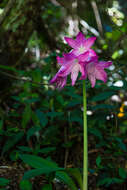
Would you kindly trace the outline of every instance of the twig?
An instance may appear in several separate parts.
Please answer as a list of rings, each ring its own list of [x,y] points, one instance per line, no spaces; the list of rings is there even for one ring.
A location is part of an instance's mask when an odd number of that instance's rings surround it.
[[[9,14],[11,10],[14,5],[14,3],[17,1],[15,0],[10,0],[7,5],[4,11],[0,17],[0,25],[2,25],[5,19]]]
[[[67,166],[68,157],[69,153],[69,148],[67,147],[66,146],[65,151],[64,164],[64,168],[68,167]],[[68,140],[67,137],[67,129],[65,125],[64,128],[64,143],[66,144]]]
[[[16,80],[20,80],[26,82],[28,82],[39,85],[46,85],[50,86],[50,84],[41,83],[35,82],[34,82],[30,79],[26,78],[28,79],[26,79],[22,77],[23,78],[19,77],[18,77],[14,75],[1,71],[0,72],[0,73],[11,78]]]
[[[103,29],[100,16],[98,8],[96,2],[93,0],[91,1],[91,5],[93,9],[95,16],[98,28],[98,29],[101,35],[102,33],[103,35]]]
[[[15,80],[21,80],[19,81],[29,82],[33,84],[40,85],[49,86],[53,86],[53,85],[48,83],[48,84],[43,83],[35,82],[30,79],[26,78],[28,79],[26,79],[22,77],[23,78],[19,77],[18,77],[9,73],[8,73],[1,71],[0,72],[0,73],[11,78]],[[79,84],[81,83],[78,83],[74,85],[78,86],[81,85]],[[70,84],[66,84],[66,86],[73,86]]]

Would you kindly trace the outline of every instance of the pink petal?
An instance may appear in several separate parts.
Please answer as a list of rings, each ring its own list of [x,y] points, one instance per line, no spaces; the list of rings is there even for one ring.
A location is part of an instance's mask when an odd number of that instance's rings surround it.
[[[69,62],[75,59],[76,57],[77,56],[72,53],[74,52],[71,52],[67,53],[63,53],[63,55],[66,61]]]
[[[96,39],[96,37],[92,37],[88,38],[86,41],[85,39],[84,45],[86,49],[89,49],[94,43]]]
[[[105,71],[98,67],[96,67],[95,74],[96,79],[101,80],[105,82],[107,81],[107,75]]]
[[[65,66],[66,64],[70,64],[76,57],[72,52],[68,53],[63,53],[63,57],[61,57],[57,56],[57,60],[58,64]]]
[[[87,63],[92,63],[92,62],[94,63],[98,63],[98,56],[97,55],[93,56],[95,55],[91,56],[90,53],[87,60]],[[89,53],[89,50],[88,51]]]
[[[99,64],[102,68],[107,68],[112,65],[112,62],[110,61],[104,62],[106,61],[100,61]]]
[[[55,83],[57,76],[56,78],[56,74],[50,81],[49,83],[51,84]]]
[[[66,77],[62,77],[60,78],[60,82],[58,84],[58,88],[60,88],[60,89],[64,87],[66,85],[67,77],[66,75]]]
[[[56,74],[50,81],[50,84],[52,84],[56,82],[58,77],[59,77],[59,73],[62,69],[62,66],[61,68]]]
[[[75,49],[77,48],[77,42],[73,39],[68,37],[64,37],[65,41],[69,44],[68,45]]]
[[[50,84],[52,84],[56,83],[56,88],[60,88],[59,89],[63,88],[66,84],[67,76],[65,77],[60,77],[57,73],[53,78],[52,80],[51,78]]]
[[[88,50],[89,54],[90,57],[94,57],[94,61],[96,56],[96,60],[98,57],[95,51],[91,49],[90,49]]]
[[[88,77],[89,81],[90,80],[92,88],[95,86],[96,80],[96,67],[94,62],[90,62],[92,63],[88,63],[86,66],[86,69]]]
[[[85,75],[82,76],[78,79],[81,80],[85,80],[87,77],[87,73],[85,71]]]
[[[77,47],[77,49],[73,49],[72,52],[75,56],[79,56],[81,54],[78,49]]]
[[[89,51],[88,51],[84,53],[79,55],[77,58],[79,61],[80,62],[86,62],[89,58]]]
[[[76,80],[78,76],[78,72],[80,71],[76,70],[78,71],[71,72],[71,74],[72,86],[74,85]]]
[[[87,40],[86,39],[83,34],[82,32],[79,32],[76,37],[76,41],[79,45],[79,46],[83,44],[85,44],[83,43]]]
[[[84,53],[79,55],[78,57],[77,55],[78,60],[82,62],[96,62],[98,59],[98,57],[94,50],[90,49]]]
[[[95,76],[91,74],[89,74],[88,77],[91,83],[92,88],[95,86],[96,80]]]
[[[93,62],[89,62],[91,63],[87,63],[86,68],[88,74],[90,74],[94,75],[95,73],[95,63]]]
[[[68,75],[68,73],[69,75],[71,71],[73,66],[72,64],[69,64],[63,67],[63,65],[60,70],[58,72],[59,76],[64,77]]]
[[[95,51],[91,49],[86,49],[84,53],[81,54],[79,51],[78,47],[77,49],[73,49],[72,52],[75,56],[79,56],[83,54],[83,56],[86,52],[89,53],[89,57],[90,59],[87,60],[89,61],[89,60],[94,57],[95,58],[95,57],[98,58],[98,57]],[[94,59],[94,60],[95,60],[95,59]]]
[[[80,62],[80,71],[82,75],[81,74],[80,80],[83,80],[87,78],[86,66],[85,66],[84,62]]]
[[[60,65],[65,63],[65,59],[62,57],[57,56],[56,60],[57,58],[57,63],[60,64]]]

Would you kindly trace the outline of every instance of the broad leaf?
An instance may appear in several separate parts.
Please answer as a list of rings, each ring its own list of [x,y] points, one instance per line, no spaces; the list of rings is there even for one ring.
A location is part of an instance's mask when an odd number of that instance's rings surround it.
[[[20,132],[10,137],[9,138],[6,142],[3,148],[2,155],[15,145],[18,141],[20,141],[24,134],[23,132]]]
[[[55,171],[59,169],[60,169],[57,165],[56,163],[49,161],[40,157],[27,154],[22,154],[24,155],[20,155],[20,157],[23,161],[29,165],[34,168],[41,169],[41,168],[46,171],[46,169],[48,173],[49,172]]]
[[[122,179],[126,179],[127,177],[127,173],[124,168],[119,168],[119,175]]]
[[[31,117],[31,107],[28,103],[24,110],[22,120],[22,126],[24,129],[29,121],[30,121]]]
[[[116,91],[111,91],[107,92],[99,93],[99,95],[93,97],[91,101],[96,101],[94,102],[104,100],[109,98],[116,93],[114,92]]]
[[[54,172],[58,169],[53,169],[55,170],[51,169],[53,170],[42,168],[40,169],[33,169],[28,171],[24,173],[23,180],[27,180],[37,176],[39,176],[43,174],[48,174],[52,172]]]
[[[4,178],[0,178],[0,186],[4,186],[8,185],[9,181],[8,179]]]
[[[101,157],[99,155],[96,160],[96,164],[99,168],[101,165]]]
[[[32,190],[32,185],[30,181],[26,180],[22,180],[20,183],[20,190]]]
[[[77,168],[68,168],[70,169],[66,169],[67,173],[69,173],[76,181],[79,185],[80,189],[81,190],[83,190],[83,182],[81,173],[79,169]]]
[[[71,177],[65,172],[63,171],[57,171],[56,174],[56,178],[63,182],[70,188],[73,190],[78,190],[78,189],[75,184]]]
[[[51,184],[47,184],[43,186],[41,190],[52,190],[52,185]]]
[[[33,127],[31,127],[27,132],[27,140],[29,140],[31,136],[35,135],[36,132],[40,131],[41,127],[37,126]]]
[[[48,121],[46,114],[45,114],[41,111],[38,109],[36,112],[36,113],[41,125],[44,127],[47,125]]]

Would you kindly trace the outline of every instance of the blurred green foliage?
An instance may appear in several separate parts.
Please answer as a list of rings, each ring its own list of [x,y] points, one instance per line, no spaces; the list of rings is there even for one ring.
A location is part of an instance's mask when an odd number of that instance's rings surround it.
[[[97,7],[96,12],[90,1],[62,1],[53,1],[43,1],[41,9],[39,22],[29,37],[28,42],[24,48],[24,54],[15,66],[0,64],[0,70],[1,78],[6,78],[9,84],[7,86],[0,82],[0,141],[1,145],[0,147],[1,163],[14,163],[23,167],[25,171],[22,179],[18,185],[21,190],[31,190],[37,182],[32,177],[44,176],[44,183],[39,183],[39,188],[43,190],[55,190],[59,184],[62,189],[66,188],[65,184],[71,189],[75,190],[79,188],[82,189],[82,129],[82,81],[78,81],[74,88],[70,85],[70,79],[68,79],[68,85],[62,90],[58,90],[49,84],[49,80],[54,76],[58,69],[56,62],[56,55],[62,55],[62,51],[68,51],[68,48],[63,41],[63,36],[67,35],[76,36],[77,27],[88,37],[92,35],[98,35],[94,48],[101,60],[113,60],[113,65],[108,72],[108,81],[105,85],[99,80],[93,90],[87,80],[88,114],[88,128],[89,142],[88,146],[89,152],[89,189],[100,190],[110,189],[113,190],[122,190],[127,188],[127,113],[126,105],[127,97],[127,76],[126,64],[127,56],[127,25],[126,21],[127,17],[125,13],[123,19],[119,18],[119,12],[124,13],[126,1],[111,1],[99,0],[95,1]],[[8,18],[4,24],[15,33],[20,24],[22,33],[23,19],[30,15],[24,15],[21,20],[16,14],[13,19]],[[11,183],[11,178],[6,179],[1,177],[0,172],[0,185],[2,188]],[[97,9],[99,12],[103,30],[99,32],[96,16]],[[6,9],[8,1],[1,1],[0,6],[4,13]],[[1,52],[0,53],[1,62],[7,58],[1,56]],[[77,21],[77,26],[72,26],[75,20]],[[119,82],[123,82],[121,86],[115,85]],[[0,38],[2,39],[3,30],[2,28]],[[0,42],[1,51],[4,45]],[[84,26],[81,21],[88,23]],[[22,42],[25,39],[17,39]],[[113,11],[109,10],[114,6]],[[23,0],[18,5],[23,4]],[[117,20],[121,20],[121,25]],[[19,19],[19,22],[13,22]],[[123,114],[119,117],[119,113]],[[123,104],[122,110],[120,109]]]

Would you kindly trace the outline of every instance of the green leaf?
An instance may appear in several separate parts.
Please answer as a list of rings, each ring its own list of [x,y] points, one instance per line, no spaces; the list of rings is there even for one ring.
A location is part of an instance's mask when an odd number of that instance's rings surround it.
[[[112,55],[112,59],[118,59],[116,58],[120,57],[119,51],[117,49]]]
[[[52,170],[43,168],[40,169],[33,169],[28,171],[24,173],[23,180],[27,180],[37,176],[39,176],[43,174],[47,174],[52,173],[50,172],[55,172],[56,170],[55,168],[54,171],[53,170],[52,168]]]
[[[30,121],[31,117],[31,107],[28,103],[24,110],[22,118],[22,126],[24,129],[29,121]]]
[[[32,190],[32,185],[30,181],[26,180],[22,180],[20,183],[20,190]]]
[[[99,186],[105,185],[108,186],[111,184],[112,184],[112,178],[106,178],[99,180],[100,181],[96,184]]]
[[[71,177],[65,172],[63,171],[57,171],[56,174],[56,178],[63,182],[70,188],[73,190],[78,190],[78,189],[75,184]]]
[[[126,146],[123,142],[121,138],[117,137],[115,137],[115,139],[118,143],[118,145],[122,150],[126,152],[127,151],[127,147]]]
[[[26,146],[18,146],[18,149],[25,152],[32,152],[32,149]]]
[[[9,184],[10,180],[9,180],[5,178],[0,178],[0,186],[5,186]]]
[[[2,151],[2,155],[15,145],[17,142],[21,140],[24,134],[23,132],[20,132],[10,137],[9,138],[6,142],[4,146]]]
[[[105,185],[107,187],[112,184],[119,183],[119,184],[123,182],[123,180],[118,178],[111,178],[107,177],[109,178],[105,178],[101,180],[100,179],[97,185],[100,186]]]
[[[119,175],[122,179],[126,179],[127,177],[127,173],[124,168],[119,168]]]
[[[81,173],[79,169],[77,168],[69,168],[65,170],[68,172],[66,173],[69,173],[76,181],[79,185],[80,189],[81,190],[83,190],[83,182]]]
[[[52,111],[53,112],[49,112],[48,111],[47,116],[53,118],[62,116],[64,114],[62,112],[58,112]]]
[[[125,144],[121,141],[119,144],[119,146],[122,150],[126,152],[127,150],[127,148]]]
[[[3,69],[15,72],[18,72],[14,67],[10,66],[0,65],[0,68]]]
[[[109,109],[110,110],[116,107],[117,106],[106,104],[99,104],[95,106],[92,106],[92,110],[104,109],[102,110],[106,109]]]
[[[47,125],[48,121],[47,116],[46,118],[46,114],[45,114],[41,111],[39,110],[40,109],[36,110],[36,113],[39,120],[40,120],[40,124],[44,127]]]
[[[33,103],[41,101],[40,100],[38,97],[37,98],[33,98],[27,99],[23,102],[31,104]]]
[[[111,91],[107,92],[99,93],[99,95],[93,97],[91,101],[96,101],[94,102],[98,101],[105,100],[111,97],[111,96],[115,94],[115,91]]]
[[[101,157],[99,155],[96,160],[96,164],[99,168],[101,165]]]
[[[82,104],[82,100],[75,100],[77,101],[73,100],[71,101],[67,104],[67,108],[73,107],[78,105]]]
[[[0,120],[0,132],[2,130],[3,126],[3,120]]]
[[[113,184],[116,183],[120,184],[123,183],[123,180],[118,178],[112,178],[112,182]]]
[[[36,127],[31,127],[27,132],[27,140],[29,140],[31,136],[35,135],[35,133],[41,130],[41,127],[35,126]]]
[[[41,168],[46,171],[47,169],[48,173],[49,173],[56,170],[60,169],[55,162],[52,162],[47,160],[40,157],[27,154],[23,154],[21,155],[20,156],[20,157],[23,161],[29,165],[34,168],[40,169]]]
[[[42,189],[43,190],[52,190],[52,185],[51,184],[47,184],[43,186]]]
[[[32,111],[31,116],[32,122],[34,123],[35,127],[40,127],[40,122],[37,116],[36,112]]]
[[[88,131],[90,133],[97,137],[100,137],[98,138],[102,139],[102,135],[100,131],[98,129],[94,128],[89,128]]]
[[[42,78],[41,70],[38,68],[37,69],[32,71],[32,75],[33,81],[38,83],[41,82]]]
[[[67,142],[62,144],[63,147],[68,148],[72,147],[73,143],[73,141],[69,141]]]
[[[9,184],[10,180],[9,180],[5,178],[0,178],[0,186],[5,186]]]
[[[56,147],[48,147],[46,148],[40,149],[39,152],[46,154],[47,154],[56,150]]]

